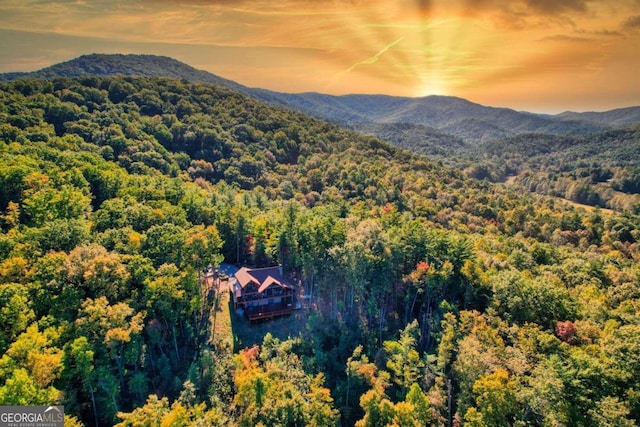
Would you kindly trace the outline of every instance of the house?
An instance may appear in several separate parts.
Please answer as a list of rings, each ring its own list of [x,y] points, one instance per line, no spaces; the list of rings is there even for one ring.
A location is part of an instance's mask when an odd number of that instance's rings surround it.
[[[266,318],[270,318],[290,314],[294,307],[294,288],[283,276],[281,267],[272,267],[251,269],[244,267],[235,272],[235,282],[231,287],[234,306],[234,310],[242,308],[251,321]]]

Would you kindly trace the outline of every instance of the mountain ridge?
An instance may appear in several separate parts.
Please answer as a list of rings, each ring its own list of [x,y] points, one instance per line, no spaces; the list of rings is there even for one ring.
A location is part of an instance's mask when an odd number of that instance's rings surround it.
[[[484,106],[462,98],[434,95],[419,98],[399,97],[384,95],[342,95],[338,96],[314,93],[300,94],[275,94],[286,105],[295,107],[307,113],[332,121],[385,124],[394,123],[410,123],[434,128],[443,131],[472,143],[525,133],[549,133],[561,135],[584,134],[605,130],[611,127],[605,123],[570,118],[563,120],[558,120],[553,117],[518,111],[509,108]],[[466,124],[470,119],[474,121],[474,130],[470,130]],[[357,131],[359,126],[353,126]]]
[[[187,64],[170,57],[165,56],[141,54],[103,54],[94,53],[84,55],[37,70],[30,72],[0,73],[0,81],[9,81],[24,78],[80,77],[87,75],[117,76],[115,75],[134,76],[163,77],[184,79],[199,83],[216,84],[225,87],[238,90],[245,87],[233,81],[203,70],[199,70]]]
[[[640,106],[629,106],[601,112],[592,111],[584,112],[578,112],[568,111],[555,115],[554,117],[564,120],[580,120],[598,123],[606,123],[616,125],[627,125],[637,123],[640,116]]]
[[[371,133],[373,129],[384,128],[386,137],[392,140],[401,138],[390,134],[388,125],[401,124],[434,129],[446,135],[441,144],[453,137],[474,145],[481,142],[505,138],[525,133],[543,133],[557,135],[584,135],[634,123],[640,121],[640,106],[616,109],[603,112],[566,112],[556,115],[539,114],[502,107],[485,106],[459,97],[432,95],[418,98],[362,94],[332,95],[315,92],[295,93],[282,93],[259,88],[252,88],[165,56],[128,54],[93,54],[85,55],[32,72],[0,74],[0,81],[28,78],[74,77],[86,75],[121,75],[178,78],[200,83],[213,84],[241,92],[263,102],[300,111],[330,122],[362,132]]]

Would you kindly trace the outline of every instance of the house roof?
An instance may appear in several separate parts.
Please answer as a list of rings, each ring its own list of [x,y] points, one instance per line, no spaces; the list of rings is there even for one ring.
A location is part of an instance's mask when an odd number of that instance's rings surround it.
[[[243,289],[250,283],[255,283],[258,287],[258,292],[262,292],[273,284],[286,288],[293,289],[293,288],[280,273],[280,268],[276,266],[277,267],[272,267],[251,269],[244,267],[238,270],[235,274],[238,283]]]
[[[235,302],[242,297],[242,289],[237,280],[235,278],[229,282],[229,289],[232,293],[234,302]]]

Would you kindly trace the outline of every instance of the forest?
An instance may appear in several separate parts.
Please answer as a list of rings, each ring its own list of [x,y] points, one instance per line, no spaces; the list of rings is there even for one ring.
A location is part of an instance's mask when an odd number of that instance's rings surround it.
[[[543,134],[524,134],[514,137],[481,144],[458,158],[466,157],[468,165],[465,171],[468,176],[480,179],[488,179],[495,182],[511,180],[520,184],[529,191],[564,198],[577,203],[611,209],[621,212],[640,213],[640,167],[637,154],[640,150],[640,124],[634,124],[607,131],[595,133],[584,136],[563,136]]]
[[[480,174],[489,160],[480,158],[463,172],[373,137],[344,129],[283,108],[267,106],[230,89],[168,78],[86,76],[75,78],[25,79],[0,84],[0,405],[65,405],[66,426],[219,426],[633,426],[640,418],[640,221],[636,204],[619,212],[570,204],[551,191],[528,192],[537,175],[519,175],[511,185],[493,182]],[[287,276],[314,299],[298,332],[285,338],[271,333],[239,349],[210,334],[209,312],[212,308],[199,279],[203,268],[223,262],[252,266],[282,265]],[[567,164],[566,170],[548,172],[559,178],[573,174],[632,196],[638,191],[634,175],[622,176],[623,163],[608,164],[603,154],[596,154],[583,165]],[[622,141],[638,145],[638,132],[634,128],[607,133],[592,146]],[[531,147],[549,147],[544,137],[526,136]]]

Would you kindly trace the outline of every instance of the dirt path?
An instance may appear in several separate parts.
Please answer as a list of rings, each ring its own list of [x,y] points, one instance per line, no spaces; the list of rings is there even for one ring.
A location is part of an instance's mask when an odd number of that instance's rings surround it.
[[[589,205],[582,204],[563,198],[558,198],[569,204],[576,207],[583,208],[588,211],[592,212],[592,211],[596,210],[596,207]],[[602,213],[612,214],[616,212],[615,211],[611,209],[605,208],[599,208]]]
[[[211,343],[219,343],[232,349],[235,347],[234,336],[232,321],[232,314],[230,311],[230,295],[228,291],[228,281],[223,281],[220,285],[220,289],[217,289],[211,309],[210,313],[211,331]]]

